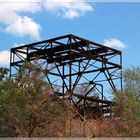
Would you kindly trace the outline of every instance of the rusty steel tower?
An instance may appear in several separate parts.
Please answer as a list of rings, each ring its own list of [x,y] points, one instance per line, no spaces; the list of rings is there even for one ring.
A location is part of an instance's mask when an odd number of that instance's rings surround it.
[[[34,64],[34,61],[38,61],[39,66],[43,69],[47,68],[49,72],[46,75],[46,80],[51,84],[52,92],[62,99],[68,98],[75,107],[79,110],[84,106],[84,110],[88,109],[92,112],[100,112],[105,113],[109,112],[109,109],[113,102],[109,100],[109,92],[112,91],[116,92],[118,89],[122,90],[122,55],[121,51],[93,42],[71,34],[62,36],[55,38],[34,43],[14,48],[11,49],[10,64],[10,68],[11,76],[16,76],[17,71],[18,71],[24,62],[26,60]]]

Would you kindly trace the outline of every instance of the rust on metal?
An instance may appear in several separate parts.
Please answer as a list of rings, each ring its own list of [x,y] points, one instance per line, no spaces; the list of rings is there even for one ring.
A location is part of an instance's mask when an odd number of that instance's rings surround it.
[[[62,36],[51,39],[46,40],[29,44],[11,49],[10,62],[10,70],[11,76],[15,77],[17,72],[20,68],[25,60],[34,63],[34,61],[38,61],[39,66],[44,70],[48,67],[48,73],[46,74],[46,78],[50,84],[52,89],[53,93],[57,94],[60,99],[70,99],[71,103],[79,110],[81,105],[84,105],[84,108],[93,108],[100,109],[104,114],[105,110],[110,110],[110,108],[114,103],[108,99],[110,90],[115,92],[119,89],[122,90],[122,77],[121,73],[122,69],[122,55],[121,51],[111,48],[77,36],[71,34]]]

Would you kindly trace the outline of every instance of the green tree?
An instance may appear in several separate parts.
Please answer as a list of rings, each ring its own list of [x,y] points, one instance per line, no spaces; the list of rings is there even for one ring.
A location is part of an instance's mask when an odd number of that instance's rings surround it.
[[[126,89],[127,91],[133,93],[140,101],[140,67],[130,67],[132,68],[127,68],[123,73],[124,87],[125,91]]]
[[[17,76],[16,80],[8,79],[8,78],[2,82],[1,81],[0,90],[0,136],[3,137],[16,137],[20,136],[25,137],[33,137],[53,136],[54,132],[60,131],[64,131],[65,124],[67,119],[68,109],[67,103],[63,102],[56,96],[51,92],[50,87],[46,80],[45,79],[46,76],[41,68],[36,65],[31,64],[27,62],[25,62],[21,68]]]
[[[140,135],[140,103],[139,99],[140,91],[139,92],[140,86],[140,68],[136,68],[132,67],[134,68],[129,68],[125,70],[123,74],[124,78],[124,88],[123,93],[117,92],[119,93],[115,93],[115,100],[116,104],[113,108],[113,117],[110,119],[106,120],[103,126],[102,136],[115,137],[139,137]]]
[[[0,81],[4,80],[4,78],[6,78],[8,74],[9,70],[8,68],[0,67]]]
[[[17,133],[16,126],[19,120],[20,111],[22,108],[22,102],[21,104],[22,99],[22,95],[18,86],[12,79],[6,79],[5,81],[1,82],[0,87],[0,137],[8,137],[17,136]]]

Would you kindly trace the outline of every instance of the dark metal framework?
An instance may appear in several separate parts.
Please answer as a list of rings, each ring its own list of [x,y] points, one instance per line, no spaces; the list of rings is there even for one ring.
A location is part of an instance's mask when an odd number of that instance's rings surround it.
[[[93,111],[108,112],[109,109],[113,102],[107,100],[109,97],[109,89],[115,92],[119,89],[122,90],[122,55],[121,51],[93,42],[71,34],[59,37],[34,43],[14,48],[11,49],[10,64],[10,68],[11,76],[16,76],[17,70],[19,70],[25,60],[30,61],[28,62],[34,63],[34,61],[38,61],[39,66],[43,69],[48,68],[48,74],[46,74],[46,78],[50,84],[52,88],[53,93],[57,94],[61,98],[66,99],[64,98],[69,98],[76,108],[80,109],[84,108],[85,111],[87,107],[90,111],[90,107]]]

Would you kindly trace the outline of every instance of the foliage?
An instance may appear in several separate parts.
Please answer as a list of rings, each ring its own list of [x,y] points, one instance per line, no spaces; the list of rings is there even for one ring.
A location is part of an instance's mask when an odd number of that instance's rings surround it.
[[[124,71],[123,75],[124,79],[123,77],[124,81],[124,87],[127,91],[133,93],[139,100],[140,98],[140,67],[130,67],[132,68],[128,68]]]
[[[45,81],[48,70],[42,70],[38,65],[34,65],[27,62],[25,62],[19,71],[16,79],[14,80],[7,77],[8,73],[8,69],[2,68],[0,70],[0,132],[0,137],[47,137],[57,136],[56,134],[63,136],[64,132],[67,128],[66,128],[69,121],[66,120],[71,120],[75,114],[75,110],[71,106],[70,102],[66,99],[62,100],[52,93],[50,86],[46,80]],[[123,74],[124,80],[124,88],[123,93],[115,93],[115,99],[116,104],[113,108],[113,117],[104,120],[102,124],[102,129],[99,137],[139,137],[140,135],[140,88],[140,68],[136,68],[132,67],[125,70]],[[90,90],[85,86],[79,88],[75,91],[80,94],[82,92],[86,90],[84,89]],[[94,88],[91,92],[95,92]]]
[[[139,137],[140,135],[140,102],[138,96],[139,98],[140,92],[139,90],[140,86],[140,68],[128,68],[130,69],[126,69],[123,74],[124,74],[124,89],[123,93],[115,93],[115,100],[116,104],[113,108],[113,112],[114,116],[110,119],[107,119],[105,122],[103,126],[102,136],[107,137]]]
[[[13,136],[17,136],[16,130],[16,126],[18,122],[20,111],[22,108],[22,95],[19,89],[19,88],[15,82],[14,84],[14,81],[10,79],[6,79],[2,84],[1,82],[0,89],[0,137],[4,137],[7,136],[11,137]]]
[[[8,75],[9,69],[7,68],[1,67],[0,70],[0,81],[1,81]]]
[[[62,131],[65,126],[65,123],[67,118],[66,116],[69,110],[67,105],[59,100],[56,96],[52,94],[50,88],[49,84],[45,80],[45,76],[41,68],[38,67],[27,62],[25,62],[23,66],[21,68],[19,72],[16,80],[14,81],[11,79],[7,79],[1,83],[0,88],[0,117],[0,136],[3,137],[13,137],[17,136],[28,137],[38,136],[36,137],[53,136],[54,131]]]

